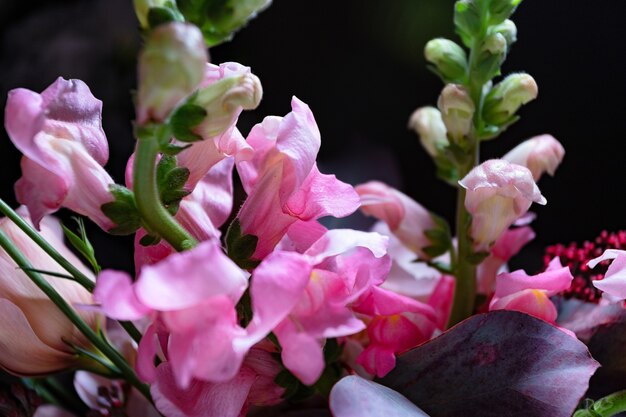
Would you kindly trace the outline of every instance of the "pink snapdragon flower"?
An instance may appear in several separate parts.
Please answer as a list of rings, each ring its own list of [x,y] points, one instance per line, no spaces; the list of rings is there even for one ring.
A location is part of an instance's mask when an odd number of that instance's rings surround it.
[[[467,192],[464,205],[472,216],[471,233],[475,251],[487,251],[492,243],[496,241],[507,228],[516,220],[525,215],[532,203],[546,204],[546,200],[541,194],[534,180],[531,172],[525,167],[502,160],[495,159],[484,162],[470,171],[459,183]]]
[[[327,232],[301,255],[310,266],[310,275],[302,292],[296,295],[296,302],[289,315],[273,330],[282,347],[281,357],[284,365],[288,369],[305,384],[313,384],[320,376],[325,366],[322,349],[324,339],[351,335],[362,331],[366,326],[354,313],[351,306],[357,299],[371,287],[379,285],[383,282],[390,268],[390,261],[386,253],[387,238],[375,233],[368,233],[345,229],[336,229]]]
[[[454,289],[454,278],[443,275],[427,303],[424,303],[378,287],[372,287],[354,304],[354,311],[369,317],[367,328],[369,343],[356,359],[356,363],[362,366],[369,373],[378,377],[383,377],[395,367],[396,361],[396,355],[416,346],[430,339],[437,329],[444,330],[446,325],[452,304]]]
[[[290,312],[307,283],[310,272],[309,264],[297,253],[276,252],[266,258],[254,271],[250,291],[253,314],[250,324],[244,329],[239,324],[235,307],[248,286],[247,273],[236,266],[222,251],[218,242],[209,239],[192,250],[173,254],[153,265],[144,265],[135,284],[125,272],[103,271],[98,278],[94,296],[108,316],[115,319],[134,320],[147,316],[151,316],[151,323],[139,346],[137,369],[140,376],[150,383],[155,380],[154,358],[159,350],[171,365],[178,385],[184,389],[195,379],[212,382],[228,381],[236,375],[247,352],[253,345],[260,341]]]
[[[545,272],[532,276],[527,275],[523,270],[518,270],[511,273],[503,273],[497,276],[495,293],[488,310],[507,310],[520,311],[554,324],[557,317],[557,311],[555,306],[549,298],[554,295],[568,288],[571,284],[573,277],[568,267],[562,267],[559,258],[555,257]]]
[[[436,228],[436,224],[428,211],[417,202],[399,191],[381,182],[375,181],[358,185],[354,188],[361,198],[361,212],[374,217],[385,222],[402,243],[423,259],[431,259],[424,253],[423,249],[431,244],[424,232]]]
[[[477,269],[477,274],[478,292],[487,296],[493,293],[495,289],[496,277],[506,265],[507,262],[515,255],[529,242],[534,239],[535,235],[534,231],[528,225],[523,227],[511,228],[507,230],[498,238],[490,249],[489,255],[479,265]]]
[[[592,282],[594,286],[602,291],[609,296],[611,300],[622,300],[626,299],[626,251],[613,249],[607,249],[601,256],[591,260],[587,265],[591,268],[595,268],[600,262],[612,260],[603,279],[599,280],[595,280]]]
[[[115,225],[99,210],[102,205],[113,200],[108,188],[114,182],[103,167],[108,160],[108,145],[101,123],[102,102],[94,97],[85,83],[79,80],[67,80],[59,78],[40,94],[26,89],[16,89],[9,92],[5,113],[5,127],[13,143],[24,155],[21,164],[23,177],[15,184],[17,200],[27,206],[34,225],[39,228],[39,222],[44,216],[64,207],[88,217],[106,231]]]
[[[306,104],[294,97],[292,101],[292,112],[283,118],[277,117],[266,117],[262,123],[254,126],[247,138],[247,143],[255,150],[252,160],[239,162],[237,168],[248,196],[237,216],[244,234],[256,235],[259,239],[253,258],[262,259],[276,246],[292,224],[299,220],[308,221],[330,215],[337,217],[348,216],[360,206],[358,196],[352,187],[336,179],[334,175],[324,175],[319,172],[315,161],[320,145],[320,133],[312,113]]]
[[[550,135],[545,134],[526,140],[517,146],[502,157],[503,160],[526,167],[532,172],[534,180],[538,181],[544,172],[547,172],[550,176],[554,176],[556,170],[562,161],[565,154],[565,150],[559,141]]]

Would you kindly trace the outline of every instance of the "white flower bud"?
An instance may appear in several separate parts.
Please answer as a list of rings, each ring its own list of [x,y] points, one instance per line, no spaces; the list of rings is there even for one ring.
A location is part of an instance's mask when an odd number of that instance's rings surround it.
[[[449,84],[444,87],[438,101],[438,107],[441,112],[442,119],[446,127],[449,136],[453,139],[457,140],[462,138],[468,134],[472,127],[472,123],[475,110],[475,105],[468,92],[463,86],[456,84]]]
[[[446,132],[446,128],[443,122],[441,114],[435,107],[423,107],[416,110],[411,116],[409,122],[409,128],[415,131],[420,137],[421,144],[428,153],[435,158],[445,147],[449,145]]]
[[[492,32],[501,34],[505,39],[510,50],[511,45],[517,41],[517,28],[513,21],[507,19],[499,25],[492,28]]]
[[[465,51],[458,45],[452,41],[442,38],[438,38],[430,41],[426,44],[424,52],[426,60],[433,64],[440,75],[446,82],[458,82],[463,80],[467,71],[467,59]]]
[[[538,87],[535,81],[530,75],[523,73],[518,73],[510,75],[496,85],[486,97],[484,106],[483,115],[484,119],[489,123],[496,125],[502,125],[509,121],[515,114],[520,107],[536,98],[538,94]]]
[[[162,121],[166,119],[174,108],[197,88],[203,79],[206,63],[208,58],[203,36],[199,29],[194,25],[177,22],[159,25],[152,31],[139,57],[139,77],[137,101],[137,119],[140,124],[144,124],[149,120]]]
[[[535,181],[538,181],[545,171],[552,177],[560,164],[565,154],[565,150],[559,141],[552,136],[545,134],[527,140],[517,146],[501,158],[507,161],[527,167],[531,172]]]

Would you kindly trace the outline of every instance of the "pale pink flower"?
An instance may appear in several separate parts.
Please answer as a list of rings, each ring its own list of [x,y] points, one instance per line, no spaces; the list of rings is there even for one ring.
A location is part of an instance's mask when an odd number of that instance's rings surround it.
[[[507,230],[498,238],[490,249],[489,255],[479,265],[477,269],[477,276],[478,292],[482,294],[489,295],[495,290],[496,277],[498,273],[503,272],[507,262],[515,255],[529,242],[534,239],[535,235],[534,231],[528,226],[512,228]]]
[[[352,213],[359,205],[358,196],[350,185],[337,180],[335,176],[321,174],[317,168],[315,161],[320,145],[320,134],[311,110],[306,104],[294,97],[292,101],[292,112],[283,118],[275,117],[266,117],[262,123],[255,125],[248,136],[247,143],[255,150],[252,160],[239,162],[237,168],[248,196],[238,215],[243,233],[259,237],[254,259],[262,259],[276,246],[292,224],[299,220],[310,221],[325,216],[343,217]]]
[[[565,150],[558,140],[550,135],[545,134],[526,140],[517,146],[501,158],[507,161],[527,167],[532,173],[535,181],[538,181],[544,172],[547,172],[550,176],[554,176],[556,170],[560,164],[565,154]]]
[[[26,275],[5,252],[0,250],[0,321],[3,327],[0,336],[0,366],[9,372],[20,375],[39,375],[67,369],[75,364],[78,358],[68,343],[87,348],[90,344],[79,331],[56,306]],[[65,272],[56,262],[6,217],[0,220],[0,227],[30,261],[35,268],[60,273]],[[52,245],[69,261],[89,277],[94,276],[65,245],[63,241],[63,234],[59,222],[51,217],[44,217],[40,222],[42,236]],[[42,275],[67,302],[74,304],[88,304],[92,303],[91,294],[76,282]],[[82,317],[91,327],[96,328],[99,319],[96,314],[89,312],[79,312]],[[17,210],[27,221],[28,219],[23,207]]]
[[[593,268],[602,261],[612,260],[603,279],[593,281],[593,285],[609,296],[612,301],[617,300],[622,300],[626,299],[626,251],[613,249],[607,249],[601,256],[589,261],[587,265],[591,268]]]
[[[470,234],[476,251],[487,251],[492,243],[496,241],[507,228],[526,213],[533,201],[539,204],[546,204],[546,200],[541,194],[533,179],[531,172],[525,167],[502,160],[488,160],[475,168],[458,183],[467,190],[465,201],[465,206],[472,216],[472,221]]]
[[[94,97],[87,86],[80,80],[66,80],[59,78],[40,94],[24,89],[16,89],[9,92],[5,114],[5,127],[13,143],[24,155],[21,164],[23,176],[16,184],[16,193],[18,201],[27,206],[34,224],[37,228],[43,216],[55,212],[62,206],[88,217],[106,231],[115,225],[99,210],[102,205],[113,200],[108,188],[114,182],[103,167],[108,158],[108,145],[101,123],[102,102]]]
[[[431,259],[424,253],[423,249],[431,244],[430,240],[425,236],[424,232],[436,228],[436,224],[428,211],[417,202],[399,191],[381,182],[375,181],[358,185],[354,188],[361,198],[361,210],[366,214],[374,217],[387,223],[391,232],[395,234],[401,242],[415,253],[422,259]]]
[[[550,262],[549,266],[545,272],[532,276],[527,275],[522,269],[509,273],[503,273],[497,276],[495,294],[489,305],[489,310],[507,310],[520,311],[554,324],[557,317],[557,311],[555,306],[549,298],[554,295],[568,288],[571,284],[573,277],[568,267],[562,267],[559,258],[557,257]]]

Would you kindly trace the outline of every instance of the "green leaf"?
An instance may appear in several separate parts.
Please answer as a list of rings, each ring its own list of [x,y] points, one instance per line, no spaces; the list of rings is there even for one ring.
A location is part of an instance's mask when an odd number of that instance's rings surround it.
[[[95,257],[95,252],[93,247],[87,237],[86,232],[82,218],[74,217],[74,219],[78,225],[80,235],[78,235],[64,225],[62,225],[63,232],[68,240],[72,245],[91,265],[96,274],[100,272],[101,268],[98,263]]]
[[[177,161],[175,156],[163,155],[157,165],[157,185],[159,192],[161,201],[168,211],[173,215],[177,212],[180,202],[185,196],[189,195],[190,191],[183,189],[190,175],[190,171],[186,168],[177,166]]]
[[[431,245],[422,249],[425,254],[432,258],[439,256],[449,251],[452,246],[452,240],[450,232],[450,227],[445,219],[431,212],[430,215],[435,224],[435,227],[424,231],[424,235],[427,237],[431,244]]]
[[[232,39],[234,32],[241,28],[260,11],[269,5],[270,0],[178,0],[178,5],[179,9],[186,19],[199,27],[203,33],[207,46],[211,47]]]
[[[192,129],[203,121],[207,115],[206,110],[202,107],[192,103],[193,99],[189,99],[187,103],[181,106],[175,111],[170,120],[170,125],[174,136],[179,140],[185,142],[193,142],[202,140],[202,137],[194,133]]]
[[[253,269],[261,262],[251,258],[255,251],[258,241],[258,237],[253,235],[242,235],[241,226],[238,220],[234,220],[229,227],[225,238],[228,256],[240,267],[243,269]]]
[[[126,187],[116,184],[112,184],[109,189],[115,200],[111,202],[102,205],[101,210],[116,226],[109,230],[109,233],[117,235],[127,235],[136,232],[141,225],[141,221],[139,213],[137,209],[133,192]]]

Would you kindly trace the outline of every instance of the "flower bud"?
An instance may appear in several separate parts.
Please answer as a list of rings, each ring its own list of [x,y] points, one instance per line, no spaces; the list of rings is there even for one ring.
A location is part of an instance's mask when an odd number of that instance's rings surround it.
[[[159,122],[165,120],[176,106],[196,89],[203,79],[205,67],[208,58],[202,34],[196,26],[177,22],[160,25],[151,32],[139,57],[139,77],[137,101],[137,121],[142,125],[151,119]]]
[[[214,137],[224,132],[232,125],[243,109],[248,110],[255,109],[260,103],[263,93],[260,78],[248,71],[227,77],[200,89],[191,103],[201,107],[206,111],[207,115],[201,123],[192,129],[196,133],[204,138]]]
[[[517,41],[517,28],[513,21],[507,19],[499,25],[495,26],[491,29],[493,33],[498,33],[502,35],[505,39],[509,50],[510,50],[511,45]]]
[[[522,0],[492,0],[489,4],[490,20],[490,24],[495,25],[502,23],[504,20],[509,18],[513,13]]]
[[[492,55],[501,55],[506,54],[507,48],[507,42],[505,37],[500,33],[496,32],[486,37],[482,48],[484,52],[487,52]]]
[[[459,0],[455,3],[454,22],[458,32],[466,46],[470,47],[472,38],[479,35],[482,27],[481,12],[479,4],[476,0]]]
[[[409,122],[409,128],[415,131],[420,137],[421,143],[425,150],[433,157],[437,156],[443,149],[449,145],[446,133],[446,128],[444,124],[439,110],[433,107],[423,107],[416,110],[411,116]]]
[[[449,136],[453,139],[457,140],[462,138],[468,134],[472,127],[472,122],[475,110],[475,105],[468,92],[463,86],[456,84],[447,84],[443,90],[438,101],[438,107],[441,112],[442,119],[446,127]]]
[[[41,375],[66,369],[76,364],[79,358],[68,344],[69,343],[85,348],[89,348],[89,343],[57,307],[26,275],[5,252],[0,250],[0,321],[3,327],[0,333],[0,367],[14,374],[21,375]],[[3,217],[0,221],[0,228],[14,243],[18,248],[37,268],[48,271],[62,273],[63,269],[9,219]],[[63,243],[63,234],[59,222],[54,218],[47,216],[41,220],[41,234],[64,257],[88,276],[93,277],[80,261]],[[44,275],[50,285],[70,304],[92,304],[92,299],[90,293],[74,281],[49,277]],[[98,315],[88,312],[79,312],[84,321],[93,328],[97,327]],[[25,208],[21,207],[17,212],[28,220]]]
[[[520,144],[506,154],[502,159],[520,165],[527,167],[531,172],[535,181],[538,181],[545,171],[552,177],[560,164],[565,154],[565,151],[561,143],[552,136],[546,134],[529,139]]]
[[[465,77],[467,70],[467,59],[465,51],[458,45],[452,41],[442,38],[438,38],[430,41],[426,44],[424,52],[426,60],[433,64],[437,72],[445,82],[461,82]]]
[[[510,75],[496,85],[486,97],[483,112],[483,117],[486,122],[496,125],[503,125],[510,121],[520,107],[525,104],[536,98],[538,94],[538,88],[536,82],[530,75],[523,73],[517,73]]]
[[[502,160],[488,160],[476,167],[458,183],[467,190],[465,201],[465,207],[472,216],[472,221],[470,233],[476,251],[486,251],[515,220],[526,214],[532,202],[540,204],[546,204],[546,200],[542,195],[534,181],[531,172],[525,167]]]

